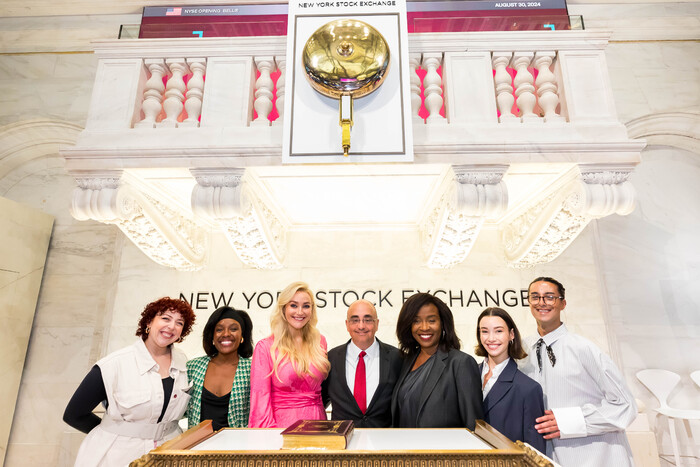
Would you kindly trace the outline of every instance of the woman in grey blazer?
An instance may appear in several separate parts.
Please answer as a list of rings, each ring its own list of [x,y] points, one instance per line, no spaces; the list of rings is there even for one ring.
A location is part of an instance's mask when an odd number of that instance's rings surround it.
[[[404,359],[403,367],[393,393],[392,402],[393,426],[403,428],[422,427],[465,427],[474,430],[476,419],[482,419],[482,395],[478,366],[473,358],[460,350],[460,341],[455,332],[453,315],[447,305],[438,298],[426,293],[419,293],[412,296],[404,303],[397,321],[397,336]]]

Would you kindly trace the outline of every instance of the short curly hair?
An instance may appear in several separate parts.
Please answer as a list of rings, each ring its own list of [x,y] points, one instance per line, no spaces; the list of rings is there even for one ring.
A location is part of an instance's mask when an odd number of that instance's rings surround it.
[[[173,299],[169,297],[164,297],[146,305],[141,315],[135,335],[141,337],[143,341],[146,341],[148,334],[147,330],[155,316],[160,315],[169,310],[179,313],[184,321],[183,329],[177,342],[181,342],[191,331],[196,318],[191,306],[188,302],[178,299]]]

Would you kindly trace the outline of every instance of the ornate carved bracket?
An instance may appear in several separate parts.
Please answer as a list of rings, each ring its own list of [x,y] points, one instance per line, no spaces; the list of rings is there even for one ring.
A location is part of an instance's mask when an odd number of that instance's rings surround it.
[[[498,216],[506,210],[508,197],[506,186],[502,179],[508,167],[503,165],[495,166],[483,166],[455,165],[453,169],[455,175],[453,180],[449,181],[439,200],[433,207],[420,228],[422,246],[427,257],[427,266],[433,268],[448,268],[462,262],[468,255],[481,229],[485,218]]]
[[[261,269],[275,269],[281,267],[286,248],[286,227],[267,205],[251,190],[243,182],[244,169],[199,169],[191,171],[197,181],[192,193],[192,209],[195,214],[207,217],[220,226],[239,258],[246,264]]]
[[[71,213],[78,220],[95,220],[103,223],[116,225],[134,244],[153,260],[159,264],[181,270],[197,270],[203,266],[208,238],[204,229],[188,218],[168,205],[124,182],[120,170],[101,173],[92,172],[76,176],[77,187],[73,194]]]
[[[546,195],[501,229],[501,234],[507,260],[509,265],[516,268],[525,268],[552,261],[564,251],[592,220],[613,214],[626,215],[633,211],[635,203],[635,191],[628,179],[633,167],[622,167],[618,169],[604,169],[591,165],[580,165],[581,174],[579,179],[573,180],[560,189]]]

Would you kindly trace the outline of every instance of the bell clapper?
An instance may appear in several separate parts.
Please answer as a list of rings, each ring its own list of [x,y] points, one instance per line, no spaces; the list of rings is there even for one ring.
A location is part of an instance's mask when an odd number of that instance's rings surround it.
[[[345,157],[349,156],[350,142],[350,131],[353,124],[353,103],[352,96],[348,94],[340,95],[339,106],[339,111],[340,117],[339,122],[342,129],[342,142],[343,152]]]

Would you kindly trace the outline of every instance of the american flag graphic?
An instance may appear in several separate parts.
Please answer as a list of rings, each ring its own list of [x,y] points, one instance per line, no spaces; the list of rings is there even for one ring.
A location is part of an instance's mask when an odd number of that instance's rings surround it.
[[[166,12],[166,16],[180,16],[182,13],[182,8],[178,7],[179,8],[167,8]]]

